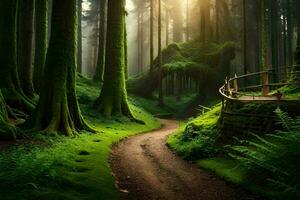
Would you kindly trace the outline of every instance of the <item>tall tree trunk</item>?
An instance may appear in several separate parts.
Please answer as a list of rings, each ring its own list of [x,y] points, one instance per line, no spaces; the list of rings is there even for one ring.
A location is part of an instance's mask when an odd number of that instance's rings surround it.
[[[99,97],[96,101],[96,106],[105,116],[109,117],[115,114],[122,114],[127,116],[133,118],[132,114],[129,107],[127,99],[127,95],[125,83],[125,79],[124,46],[125,14],[125,0],[108,0],[108,11],[107,30],[106,57],[104,79],[104,83]]]
[[[34,96],[33,84],[32,77],[32,62],[33,58],[32,53],[33,51],[32,46],[33,48],[33,43],[34,15],[34,0],[21,0],[23,1],[19,1],[19,9],[18,9],[20,13],[19,18],[19,27],[18,31],[19,37],[19,61],[18,66],[20,82],[22,88],[24,92],[28,97],[33,98]]]
[[[150,72],[154,71],[153,70],[154,54],[154,0],[150,0]]]
[[[128,40],[127,42],[128,38],[127,28],[126,23],[127,25],[126,21],[126,17],[127,15],[126,13],[125,18],[124,34],[124,54],[125,70],[125,80],[127,80],[129,76],[128,71]]]
[[[98,43],[99,47],[98,48],[98,56],[97,61],[96,72],[94,76],[94,80],[101,81],[103,81],[103,77],[105,62],[105,56],[106,48],[105,50],[106,40],[106,36],[107,18],[107,0],[100,0],[100,15],[99,34],[99,39]]]
[[[292,19],[291,0],[287,0],[286,6],[287,18],[287,38],[288,60],[288,65],[291,66],[293,65],[293,28]]]
[[[141,44],[140,50],[141,62],[140,60],[141,64],[140,69],[141,74],[143,72],[144,62],[144,27],[143,29],[144,25],[143,27],[144,23],[144,11],[142,7],[141,12],[141,20],[140,24],[141,22],[140,30],[141,28],[140,32],[141,30],[140,35],[141,33],[140,38],[141,36],[140,40],[141,38],[140,46]]]
[[[189,28],[190,24],[190,15],[189,11],[190,7],[189,3],[190,4],[189,0],[186,0],[186,41],[187,43],[190,39],[190,26]]]
[[[158,57],[159,75],[159,86],[158,90],[159,100],[159,105],[164,105],[163,93],[163,89],[162,80],[163,79],[162,72],[162,48],[161,39],[162,33],[161,29],[162,27],[161,10],[161,0],[158,0]]]
[[[248,36],[247,27],[247,7],[246,0],[243,0],[243,43],[244,53],[243,51],[244,55],[243,54],[244,62],[244,74],[247,74],[248,72],[247,54],[248,47],[247,42],[247,34]]]
[[[137,20],[138,20],[137,29],[137,41],[138,49],[137,47],[138,51],[137,49],[138,53],[137,51],[138,62],[137,71],[139,73],[141,73],[141,14],[140,10],[138,10],[138,14],[136,15],[138,15]]]
[[[75,87],[75,75],[77,60],[77,27],[77,0],[53,0],[52,25],[52,31],[46,61],[45,70],[45,74],[39,101],[34,113],[30,117],[26,124],[28,128],[39,131],[52,132],[58,132],[67,135],[72,135],[84,129],[90,130],[83,118],[80,111],[76,96]]]
[[[278,17],[278,6],[277,1],[271,4],[271,38],[272,56],[272,69],[274,69],[277,74],[278,72],[278,67],[279,69],[278,62],[279,53],[278,50],[279,49],[278,42],[279,38],[278,37],[278,30],[279,32],[278,22],[279,18]],[[274,76],[275,80],[277,80],[277,76]]]
[[[221,9],[220,9],[221,7],[220,0],[218,0],[218,2],[217,0],[215,4],[216,16],[216,42],[219,43],[221,39],[220,36],[220,20],[221,12],[220,14]]]
[[[33,104],[24,94],[20,84],[17,69],[17,34],[16,30],[17,24],[17,0],[1,0],[0,3],[0,65],[0,87],[4,95],[5,100],[10,106],[17,107],[21,106],[23,108],[30,111],[34,108]]]
[[[200,13],[201,17],[200,28],[200,39],[202,42],[206,42],[209,41],[210,37],[210,4],[210,0],[199,0],[200,2]]]
[[[172,5],[173,3],[172,16],[171,14],[173,21],[173,41],[177,43],[179,43],[183,41],[183,11],[181,1],[183,0],[173,0]]]
[[[166,8],[165,12],[165,16],[166,30],[166,42],[165,40],[166,44],[166,47],[168,47],[169,43],[169,12],[167,8]]]
[[[267,41],[266,34],[265,13],[265,0],[260,0],[260,35],[261,53],[261,58],[260,60],[261,70],[266,70],[267,68],[267,49]]]
[[[295,66],[293,67],[293,71],[298,72],[300,71],[300,19],[297,19],[297,45],[295,55]],[[300,75],[296,75],[293,79],[295,81],[300,81]]]
[[[77,0],[78,4],[78,39],[77,46],[78,44],[77,50],[78,48],[77,54],[78,52],[77,57],[77,71],[80,73],[82,73],[82,0]],[[39,0],[35,0],[37,1]]]
[[[37,93],[39,93],[42,84],[44,72],[44,68],[46,57],[48,38],[48,1],[46,0],[35,0],[35,54],[34,67],[33,78],[34,88]]]

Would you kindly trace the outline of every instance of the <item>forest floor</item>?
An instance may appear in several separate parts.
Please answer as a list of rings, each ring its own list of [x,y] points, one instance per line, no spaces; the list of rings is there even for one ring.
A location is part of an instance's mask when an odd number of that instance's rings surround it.
[[[183,160],[179,157],[172,153],[166,145],[166,141],[168,136],[178,129],[180,122],[169,120],[162,120],[163,128],[140,135],[131,137],[118,144],[113,148],[113,152],[110,159],[111,166],[116,180],[116,184],[119,189],[122,199],[145,199],[149,200],[154,199],[173,199],[180,200],[188,199],[192,200],[196,199],[217,200],[235,200],[233,199],[243,200],[260,199],[258,196],[252,195],[236,186],[228,183],[218,178],[214,175],[197,167],[196,165]]]
[[[119,199],[118,192],[114,185],[114,181],[108,161],[112,145],[125,138],[139,133],[151,131],[160,127],[160,123],[150,114],[143,109],[143,104],[133,98],[130,98],[130,106],[135,117],[144,121],[145,125],[135,123],[130,121],[127,117],[117,116],[107,119],[98,112],[93,105],[96,98],[98,97],[101,85],[83,77],[77,77],[77,92],[82,113],[90,125],[98,131],[95,135],[85,131],[74,137],[68,137],[34,132],[32,133],[27,133],[27,139],[19,140],[16,142],[6,143],[5,147],[0,148],[0,200],[49,200],[93,200],[104,199],[110,200]]]

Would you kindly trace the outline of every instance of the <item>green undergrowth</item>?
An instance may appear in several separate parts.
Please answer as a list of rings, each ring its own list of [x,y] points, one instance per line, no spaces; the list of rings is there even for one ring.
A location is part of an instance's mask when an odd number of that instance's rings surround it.
[[[227,180],[241,185],[255,192],[272,199],[285,200],[296,199],[300,199],[300,166],[298,160],[300,153],[300,118],[298,117],[293,119],[279,109],[275,111],[278,119],[277,123],[281,125],[282,129],[263,136],[253,134],[252,139],[243,140],[239,140],[239,144],[232,145],[228,145],[226,149],[228,157],[218,158],[217,157],[199,160],[197,162],[198,165],[204,168],[212,171]]]
[[[75,137],[71,138],[59,136],[51,136],[37,133],[33,133],[35,139],[20,145],[15,145],[0,152],[0,199],[7,200],[23,199],[80,200],[85,199],[89,200],[98,199],[118,199],[119,197],[114,185],[114,180],[110,170],[108,160],[112,145],[116,143],[122,139],[135,134],[152,130],[160,127],[160,123],[143,109],[138,107],[138,103],[134,101],[134,98],[130,98],[131,108],[135,117],[144,121],[146,125],[130,122],[127,118],[119,116],[108,119],[104,118],[93,109],[93,101],[99,94],[99,83],[95,83],[83,77],[77,77],[77,92],[82,111],[85,118],[99,133],[94,134],[83,132]]]
[[[154,98],[150,99],[137,96],[134,96],[130,97],[131,102],[135,104],[136,106],[140,106],[144,108],[147,111],[159,118],[173,118],[182,119],[186,117],[188,111],[189,111],[190,107],[193,107],[192,103],[197,99],[197,94],[189,93],[188,94],[182,95],[182,96],[179,101],[175,96],[165,96],[164,99],[164,106],[159,106],[158,103],[157,99]]]
[[[273,103],[268,102],[264,103],[227,103],[226,113],[221,114],[221,104],[217,105],[210,111],[193,119],[168,138],[168,144],[170,148],[185,159],[193,161],[200,167],[211,171],[222,177],[228,181],[235,183],[263,196],[273,199],[299,199],[300,195],[300,167],[297,161],[299,156],[300,148],[299,104],[294,102],[280,102]],[[299,88],[291,87],[285,87],[281,90],[289,96],[299,97]],[[251,115],[261,115],[257,118]],[[232,116],[231,112],[237,114]]]
[[[203,115],[192,120],[186,126],[179,129],[177,133],[172,135],[168,139],[168,145],[175,151],[180,155],[187,159],[193,160],[194,159],[208,156],[215,153],[217,150],[214,144],[218,136],[218,128],[217,126],[221,108],[221,104],[217,104],[211,111],[207,112]]]
[[[158,58],[154,59],[153,72],[146,72],[130,78],[127,82],[127,87],[129,92],[136,95],[146,97],[153,97],[154,92],[157,91],[159,81],[158,80],[159,76],[157,75],[161,72],[164,79],[168,76],[185,77],[197,82],[204,87],[199,90],[207,96],[215,95],[218,88],[223,82],[223,78],[230,72],[230,62],[234,59],[236,44],[232,42],[226,42],[222,44],[210,43],[202,43],[198,41],[189,41],[191,42],[177,44],[175,43],[171,44],[162,51],[162,71],[158,70],[159,66]]]

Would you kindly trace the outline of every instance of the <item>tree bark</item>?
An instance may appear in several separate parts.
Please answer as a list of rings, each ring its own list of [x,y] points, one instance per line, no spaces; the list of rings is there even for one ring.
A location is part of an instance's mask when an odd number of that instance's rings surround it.
[[[39,100],[38,105],[33,113],[27,121],[25,125],[28,128],[38,131],[62,133],[66,135],[73,135],[82,130],[91,130],[82,117],[76,97],[75,86],[75,75],[77,60],[77,27],[77,0],[53,0],[53,6],[51,30],[52,30],[46,61],[44,78]]]
[[[279,55],[278,48],[279,50],[278,39],[278,33],[279,29],[278,24],[278,6],[277,2],[273,2],[271,5],[271,38],[272,56],[272,69],[274,69],[277,74],[278,72],[278,59]],[[277,75],[275,75],[275,81],[277,81]]]
[[[107,19],[107,0],[100,0],[100,18],[99,33],[99,37],[98,46],[99,44],[98,53],[97,63],[96,72],[94,78],[94,80],[101,81],[103,81],[103,77],[105,62],[105,53],[106,37]]]
[[[13,124],[10,123],[9,120],[8,116],[7,107],[4,99],[2,95],[2,93],[0,90],[0,140],[15,140],[17,137],[16,133],[16,129]]]
[[[77,47],[77,71],[80,73],[82,73],[82,0],[77,0],[78,6],[78,28],[77,32],[78,36]],[[39,0],[35,0],[37,1]]]
[[[153,70],[154,54],[154,0],[150,0],[150,72],[154,71]]]
[[[95,104],[101,113],[108,117],[117,114],[128,116],[130,118],[134,118],[130,110],[127,99],[127,93],[125,83],[125,79],[124,46],[125,14],[125,0],[109,0],[108,3],[107,33],[106,53],[106,57],[104,77],[104,83],[99,97],[96,101]]]
[[[34,69],[33,74],[33,78],[34,90],[38,93],[40,93],[40,91],[43,79],[44,71],[44,67],[46,58],[48,38],[48,1],[46,0],[35,0],[35,52]]]
[[[163,77],[162,72],[162,47],[161,41],[162,35],[161,27],[162,29],[161,9],[161,0],[158,0],[158,57],[159,79],[158,96],[159,101],[159,105],[164,105],[163,89],[162,82]]]
[[[266,56],[267,58],[267,43],[266,34],[265,13],[265,0],[260,0],[260,33],[261,55],[260,63],[261,67],[261,70],[266,70],[267,68],[267,64],[266,66],[267,61]]]
[[[34,0],[23,0],[19,2],[19,9],[18,9],[20,13],[19,18],[18,32],[19,36],[19,60],[18,67],[20,83],[23,90],[26,96],[30,98],[34,97],[33,83],[32,78],[32,63],[33,57],[32,53],[33,51],[32,46],[33,48],[33,43],[34,15]]]
[[[247,35],[248,37],[247,26],[247,5],[246,0],[243,0],[243,46],[244,52],[243,56],[244,60],[243,59],[244,63],[244,74],[247,74],[248,72],[248,65],[247,58],[248,54],[247,56],[248,49],[246,48],[248,48],[247,41],[248,43]]]
[[[25,96],[21,87],[17,70],[17,15],[17,0],[1,0],[0,3],[0,65],[0,87],[2,90],[5,101],[12,107],[21,107],[27,111],[31,111],[34,107],[33,102]]]

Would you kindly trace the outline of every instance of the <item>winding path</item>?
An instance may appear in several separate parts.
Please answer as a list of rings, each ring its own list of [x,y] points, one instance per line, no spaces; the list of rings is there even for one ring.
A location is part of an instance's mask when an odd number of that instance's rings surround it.
[[[162,120],[163,128],[144,134],[132,137],[123,141],[114,147],[110,161],[113,172],[116,179],[116,186],[119,190],[122,199],[152,200],[156,199],[179,200],[242,200],[261,199],[256,196],[252,195],[221,180],[209,173],[200,169],[195,165],[187,162],[178,157],[171,152],[165,144],[167,136],[173,132],[178,128],[178,122],[169,120]]]

